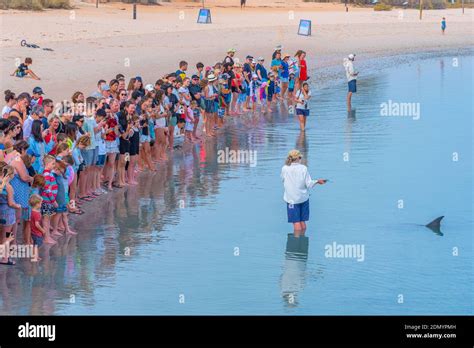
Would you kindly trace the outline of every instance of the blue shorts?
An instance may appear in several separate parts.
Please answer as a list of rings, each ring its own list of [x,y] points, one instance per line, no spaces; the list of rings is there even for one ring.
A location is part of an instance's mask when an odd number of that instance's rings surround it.
[[[287,203],[287,208],[288,222],[290,223],[294,223],[298,222],[307,221],[309,220],[309,198],[308,200],[302,203],[297,204],[293,204]]]
[[[106,159],[106,155],[98,155],[98,160],[97,158],[96,166],[103,167],[105,165]]]
[[[280,82],[283,83],[289,83],[289,77],[280,77]]]
[[[97,147],[93,149],[87,149],[81,150],[81,154],[87,167],[94,165],[97,161],[98,153],[98,147]]]
[[[309,109],[302,109],[296,108],[296,113],[297,115],[301,115],[306,117],[309,116]]]
[[[354,93],[356,93],[357,92],[356,81],[355,79],[348,82],[348,91]]]
[[[37,236],[33,234],[31,234],[32,239],[33,241],[33,245],[40,247],[41,247],[43,243],[44,237]]]
[[[67,212],[67,206],[65,205],[59,205],[56,209],[56,213],[63,213]]]

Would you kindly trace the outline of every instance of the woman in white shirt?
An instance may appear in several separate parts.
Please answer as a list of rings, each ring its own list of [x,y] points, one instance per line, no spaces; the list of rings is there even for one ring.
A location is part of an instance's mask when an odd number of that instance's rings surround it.
[[[299,119],[301,132],[305,130],[306,121],[306,117],[309,116],[309,108],[308,103],[311,96],[311,92],[310,92],[308,83],[304,81],[301,88],[297,91],[295,95],[296,109],[296,113]]]
[[[281,177],[284,187],[284,196],[283,198],[287,204],[288,223],[293,223],[294,227],[295,236],[301,231],[302,235],[306,229],[306,224],[305,222],[309,220],[309,189],[313,187],[317,184],[325,184],[327,180],[324,179],[312,180],[306,166],[301,163],[302,156],[299,150],[292,150],[289,153],[284,166],[282,168],[281,173]]]

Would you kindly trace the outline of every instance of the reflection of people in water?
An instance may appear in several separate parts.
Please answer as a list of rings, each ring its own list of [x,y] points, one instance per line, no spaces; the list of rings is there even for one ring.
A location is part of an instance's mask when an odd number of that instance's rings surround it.
[[[305,283],[305,277],[306,265],[308,254],[309,238],[303,235],[293,234],[289,233],[287,239],[285,258],[285,261],[281,278],[280,284],[282,296],[287,306],[292,307],[296,307],[298,304],[298,293],[303,290]]]
[[[293,223],[295,233],[301,231],[302,235],[306,229],[306,223],[309,219],[309,189],[313,187],[317,184],[325,184],[327,180],[324,179],[312,180],[307,168],[305,165],[301,164],[302,154],[297,150],[292,150],[289,153],[284,166],[282,167],[281,176],[284,187],[284,199],[287,204],[288,223]]]

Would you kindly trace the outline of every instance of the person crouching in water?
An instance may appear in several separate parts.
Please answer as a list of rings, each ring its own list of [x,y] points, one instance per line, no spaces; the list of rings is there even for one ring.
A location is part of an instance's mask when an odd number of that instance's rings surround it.
[[[291,150],[288,154],[285,164],[282,168],[281,173],[281,177],[284,187],[284,200],[287,204],[288,223],[293,223],[295,236],[304,235],[306,228],[306,223],[309,219],[309,194],[308,190],[318,184],[324,184],[328,181],[324,179],[312,180],[307,168],[305,165],[301,164],[302,154],[297,150]]]

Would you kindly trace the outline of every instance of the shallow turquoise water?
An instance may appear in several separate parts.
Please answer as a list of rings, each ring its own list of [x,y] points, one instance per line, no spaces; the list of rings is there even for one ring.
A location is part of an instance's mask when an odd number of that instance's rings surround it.
[[[0,269],[0,314],[410,314],[473,314],[472,116],[473,56],[448,56],[411,60],[383,69],[371,69],[368,62],[359,64],[361,75],[353,105],[356,111],[348,117],[345,107],[346,83],[341,79],[318,81],[313,88],[313,97],[306,135],[300,133],[294,116],[283,110],[277,115],[231,120],[218,141],[187,151],[176,151],[172,161],[159,167],[159,175],[143,174],[140,186],[109,195],[87,209],[91,214],[74,224],[80,236],[63,242],[36,268],[25,262],[13,267]],[[295,146],[304,152],[312,176],[330,178],[329,184],[314,189],[311,199],[311,218],[305,238],[295,239],[287,222],[279,173],[287,152]],[[225,148],[257,150],[257,165],[252,167],[247,164],[217,164],[217,151]],[[380,115],[380,104],[388,101],[420,104],[420,118]],[[325,257],[325,247],[334,243],[364,245],[364,260]],[[439,235],[422,226],[439,215],[446,215]],[[341,66],[333,71],[343,75]],[[459,159],[453,162],[453,153],[457,153]]]

